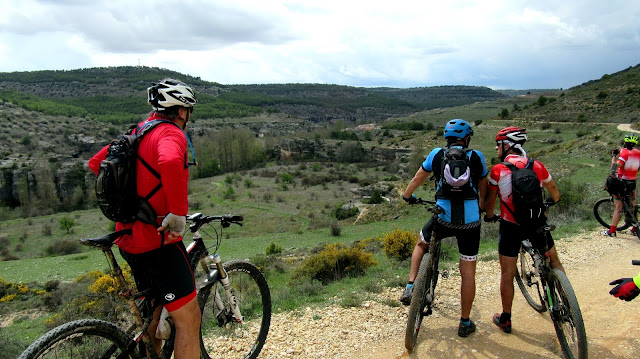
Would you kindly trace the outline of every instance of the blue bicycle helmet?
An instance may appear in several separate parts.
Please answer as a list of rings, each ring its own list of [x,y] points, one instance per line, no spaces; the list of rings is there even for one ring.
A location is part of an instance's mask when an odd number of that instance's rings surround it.
[[[453,119],[448,122],[445,127],[444,132],[444,138],[447,139],[452,137],[459,139],[464,139],[467,135],[471,136],[473,135],[473,131],[469,123],[464,120],[460,119]]]

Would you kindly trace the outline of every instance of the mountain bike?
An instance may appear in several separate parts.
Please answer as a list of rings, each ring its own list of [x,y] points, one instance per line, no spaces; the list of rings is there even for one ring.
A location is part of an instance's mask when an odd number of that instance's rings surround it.
[[[623,215],[617,229],[621,231],[631,227],[638,229],[639,224],[638,219],[640,212],[640,206],[632,204],[631,196],[628,194],[622,196],[623,208]],[[610,195],[609,197],[598,200],[594,205],[593,212],[596,219],[601,225],[608,229],[611,227],[611,222],[614,211],[614,196]],[[640,231],[636,230],[635,233],[640,240]]]
[[[197,213],[186,217],[194,240],[187,247],[188,258],[196,280],[198,302],[202,315],[200,335],[201,357],[207,359],[212,357],[239,358],[257,358],[266,340],[271,320],[271,299],[268,284],[258,268],[246,261],[231,261],[223,264],[217,252],[222,240],[222,229],[234,224],[242,225],[243,217],[230,215],[210,216]],[[82,319],[63,324],[51,330],[35,341],[20,355],[19,359],[46,358],[170,358],[173,352],[175,336],[175,328],[171,322],[168,338],[163,342],[161,352],[156,351],[147,332],[157,306],[152,293],[153,289],[137,293],[128,285],[112,251],[113,242],[131,230],[127,229],[108,234],[97,238],[80,239],[81,244],[100,248],[107,258],[112,274],[119,286],[119,295],[127,301],[129,312],[125,330],[122,323],[113,323],[97,319]],[[212,352],[202,338],[211,338],[227,352]],[[208,249],[200,232],[216,241]],[[214,255],[208,254],[211,247]]]
[[[422,321],[424,317],[432,314],[432,307],[435,296],[435,289],[437,284],[439,272],[438,268],[441,250],[441,241],[436,239],[436,230],[434,226],[431,236],[429,251],[425,253],[421,260],[417,276],[414,282],[414,289],[408,313],[408,320],[405,335],[405,348],[411,353],[415,348]],[[428,201],[417,198],[415,203],[426,205],[435,205],[427,209],[433,214],[434,225],[437,221],[438,215],[443,212],[442,208],[436,205],[436,201]]]
[[[522,243],[519,255],[519,261],[515,277],[517,284],[529,305],[535,310],[539,312],[549,311],[558,338],[564,355],[568,358],[588,358],[586,333],[580,308],[572,287],[565,273],[558,269],[550,268],[550,258],[541,250],[533,246],[529,239],[524,239]],[[547,225],[539,230],[547,232],[555,229],[555,225]]]

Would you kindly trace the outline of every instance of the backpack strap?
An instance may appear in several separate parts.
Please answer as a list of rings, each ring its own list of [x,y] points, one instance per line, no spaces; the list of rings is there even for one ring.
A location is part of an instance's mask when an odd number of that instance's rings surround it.
[[[156,217],[155,212],[148,202],[162,187],[161,176],[151,165],[140,156],[136,150],[136,156],[150,173],[156,177],[160,182],[145,196],[140,198],[139,205],[138,218],[144,222],[148,223],[152,222],[152,218]],[[146,123],[141,126],[136,126],[135,139],[138,146],[144,136],[160,124],[167,123],[174,125],[184,132],[177,124],[171,121],[158,119],[159,120],[153,120]]]

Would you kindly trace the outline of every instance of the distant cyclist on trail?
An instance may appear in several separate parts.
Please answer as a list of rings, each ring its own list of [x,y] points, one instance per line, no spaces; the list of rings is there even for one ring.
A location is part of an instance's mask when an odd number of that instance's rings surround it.
[[[469,123],[460,119],[454,119],[447,123],[444,130],[444,137],[447,141],[447,147],[433,149],[408,185],[402,197],[407,202],[411,204],[416,203],[416,197],[412,194],[429,176],[433,172],[436,182],[436,203],[445,211],[438,216],[438,220],[435,224],[431,218],[422,229],[412,254],[409,280],[400,300],[405,306],[410,304],[413,291],[413,287],[423,255],[428,251],[434,225],[437,239],[456,236],[460,255],[459,268],[462,277],[461,290],[461,315],[458,333],[459,337],[466,337],[475,331],[476,325],[469,319],[475,294],[475,279],[476,263],[480,239],[480,216],[487,184],[487,170],[483,154],[479,151],[467,148],[473,131]],[[456,167],[458,171],[451,170]]]
[[[616,150],[612,151],[612,174],[623,180],[626,186],[626,194],[631,195],[633,207],[636,204],[635,195],[637,172],[640,167],[640,150],[634,147],[638,144],[638,136],[633,134],[627,134],[624,138],[624,147],[620,150]],[[618,224],[621,218],[621,214],[623,211],[623,205],[621,196],[613,195],[614,201],[614,211],[612,217],[612,221],[610,229],[603,231],[602,234],[608,236],[615,237]],[[634,233],[639,229],[632,227],[631,231]]]
[[[514,294],[514,282],[517,260],[522,240],[529,239],[533,245],[539,248],[543,248],[550,260],[551,267],[564,271],[557,254],[553,239],[548,231],[541,231],[531,228],[526,228],[515,220],[514,208],[512,192],[512,171],[507,164],[509,163],[520,169],[530,165],[538,180],[539,185],[547,190],[553,203],[560,201],[560,194],[556,185],[548,171],[541,162],[534,160],[530,163],[523,146],[527,139],[526,129],[517,127],[507,127],[499,131],[496,136],[496,144],[497,158],[504,162],[495,165],[491,170],[485,203],[486,214],[484,220],[488,222],[494,222],[500,220],[500,226],[498,240],[498,249],[501,272],[500,286],[502,306],[502,313],[496,313],[493,317],[493,323],[506,333],[511,333],[512,326],[511,322],[512,306]],[[500,216],[494,216],[493,212],[496,202],[496,196],[500,197]]]

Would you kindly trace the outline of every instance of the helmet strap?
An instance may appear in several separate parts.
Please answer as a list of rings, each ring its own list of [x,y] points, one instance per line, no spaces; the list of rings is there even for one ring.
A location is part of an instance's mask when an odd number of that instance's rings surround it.
[[[507,152],[510,151],[510,147],[507,151],[505,148],[505,143],[503,140],[500,144],[502,151],[501,150],[502,155],[500,159],[501,162],[505,161],[505,159],[508,154]]]

